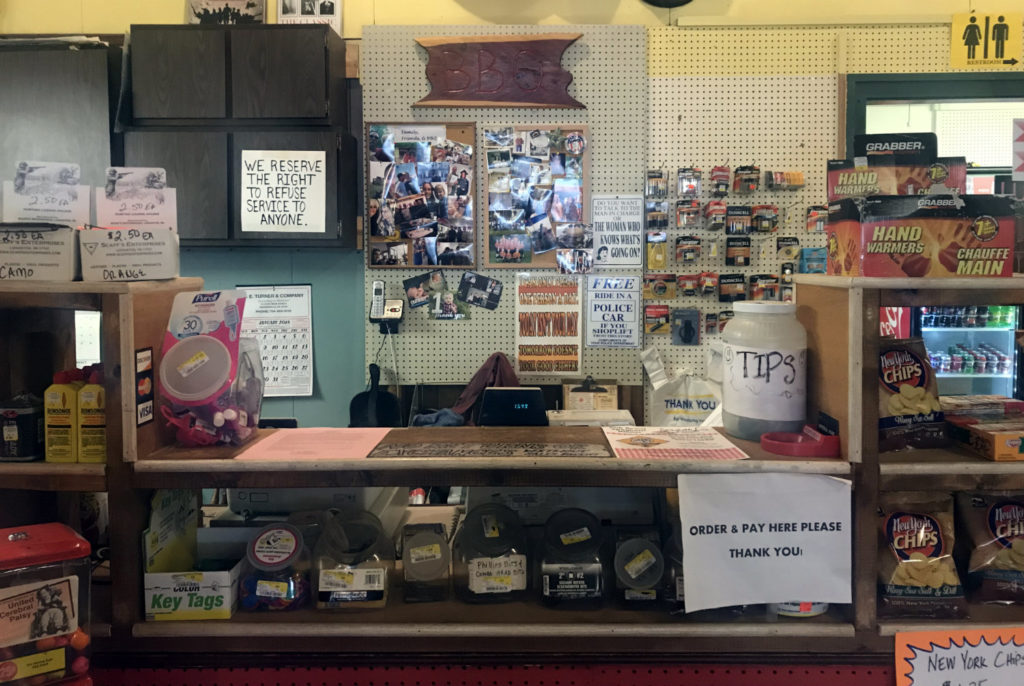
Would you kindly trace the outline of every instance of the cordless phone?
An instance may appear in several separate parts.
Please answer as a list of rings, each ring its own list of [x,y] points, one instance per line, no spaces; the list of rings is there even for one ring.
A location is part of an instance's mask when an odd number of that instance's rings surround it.
[[[372,294],[370,312],[369,317],[371,321],[376,321],[384,318],[384,299],[385,287],[384,282],[379,280],[372,283]]]

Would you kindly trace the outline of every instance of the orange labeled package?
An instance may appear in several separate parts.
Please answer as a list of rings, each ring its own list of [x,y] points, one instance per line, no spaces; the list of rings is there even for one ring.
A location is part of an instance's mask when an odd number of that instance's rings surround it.
[[[827,237],[827,274],[849,276],[946,278],[951,277],[1008,277],[1012,275],[1015,222],[1012,199],[998,196],[925,195],[921,196],[881,196],[858,199],[844,199],[830,204]]]
[[[957,509],[963,529],[969,535],[971,552],[967,572],[968,588],[973,602],[1024,603],[1024,493],[995,492],[991,493],[957,493]]]
[[[879,598],[879,615],[888,617],[955,618],[966,616],[966,604],[963,586],[952,557],[954,542],[953,500],[951,495],[922,492],[891,492],[881,494],[880,513],[880,546],[878,566]]]

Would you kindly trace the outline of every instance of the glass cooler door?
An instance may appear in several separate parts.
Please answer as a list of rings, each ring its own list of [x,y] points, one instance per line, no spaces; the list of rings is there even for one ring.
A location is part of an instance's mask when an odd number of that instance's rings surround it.
[[[939,306],[917,308],[915,318],[938,379],[939,395],[998,395],[1013,397],[1015,388],[1016,360],[1015,332],[1016,326],[1016,306],[973,306],[963,307]]]

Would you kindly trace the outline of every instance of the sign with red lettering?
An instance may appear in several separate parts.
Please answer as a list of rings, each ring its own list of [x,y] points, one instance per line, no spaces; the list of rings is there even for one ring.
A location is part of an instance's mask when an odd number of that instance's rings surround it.
[[[502,36],[444,37],[415,39],[429,52],[426,70],[432,89],[416,106],[445,107],[454,106],[475,107],[586,108],[566,91],[574,77],[560,65],[563,52],[583,34],[552,33],[516,37]]]

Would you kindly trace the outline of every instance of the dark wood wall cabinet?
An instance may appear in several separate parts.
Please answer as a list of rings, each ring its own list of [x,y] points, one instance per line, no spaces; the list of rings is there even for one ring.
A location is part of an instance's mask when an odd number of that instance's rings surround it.
[[[122,89],[118,121],[124,133],[124,163],[129,166],[155,166],[167,169],[169,184],[178,189],[178,223],[183,246],[356,247],[356,144],[348,131],[349,101],[345,70],[345,43],[330,27],[321,25],[199,26],[132,25],[128,52],[129,76]],[[245,150],[324,150],[326,167],[325,232],[242,232],[241,227],[241,152]]]
[[[74,46],[45,43],[35,44],[0,45],[0,178],[12,178],[18,161],[39,160],[78,163],[81,168],[83,185],[102,186],[111,160],[110,65],[119,60],[120,48],[101,45]],[[116,95],[116,81],[112,89]]]
[[[315,123],[343,127],[347,126],[345,82],[345,43],[330,27],[322,25],[268,25],[248,27],[132,25],[130,43],[131,67],[130,87],[132,120],[202,120],[303,119]]]

